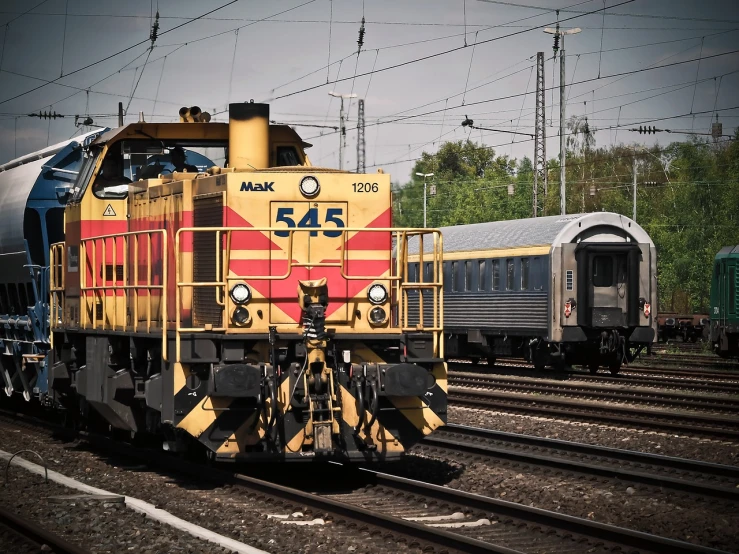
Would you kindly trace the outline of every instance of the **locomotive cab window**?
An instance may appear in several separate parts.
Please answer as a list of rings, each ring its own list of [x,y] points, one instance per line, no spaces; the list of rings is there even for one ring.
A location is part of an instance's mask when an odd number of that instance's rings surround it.
[[[279,167],[288,166],[295,166],[302,165],[302,162],[298,154],[297,149],[293,146],[276,146],[276,161],[275,166]]]
[[[601,256],[594,256],[592,264],[593,270],[592,281],[594,287],[609,287],[613,286],[614,277],[613,274],[613,260],[611,256]]]

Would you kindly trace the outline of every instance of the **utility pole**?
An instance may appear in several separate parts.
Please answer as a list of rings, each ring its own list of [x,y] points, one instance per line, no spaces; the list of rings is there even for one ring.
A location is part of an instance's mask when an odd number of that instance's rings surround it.
[[[343,150],[345,146],[346,133],[346,129],[344,115],[344,99],[356,98],[358,94],[340,94],[332,91],[327,94],[341,99],[340,110],[339,147],[339,170],[343,170]]]
[[[365,122],[364,99],[358,99],[358,114],[357,137],[357,173],[366,173],[365,152]]]
[[[426,228],[427,222],[427,187],[426,178],[434,175],[434,173],[422,173],[416,172],[416,175],[424,178],[424,183],[423,206],[423,227]]]
[[[580,28],[571,29],[564,31],[560,29],[558,23],[555,29],[549,28],[545,28],[543,32],[554,35],[554,47],[553,47],[555,58],[559,49],[559,44],[560,38],[562,43],[561,51],[559,51],[560,61],[560,123],[559,127],[560,139],[560,210],[562,215],[566,215],[566,170],[565,165],[566,161],[565,128],[566,113],[565,98],[565,44],[564,40],[565,36],[581,32]]]
[[[633,203],[632,220],[636,222],[637,212],[637,165],[636,152],[634,152],[632,174],[633,172]]]
[[[546,197],[548,192],[547,173],[545,117],[545,93],[544,62],[544,52],[537,52],[537,59],[536,103],[535,122],[534,163],[533,207],[532,205],[533,218],[537,217],[539,210],[539,195],[540,183],[543,183],[544,197]]]

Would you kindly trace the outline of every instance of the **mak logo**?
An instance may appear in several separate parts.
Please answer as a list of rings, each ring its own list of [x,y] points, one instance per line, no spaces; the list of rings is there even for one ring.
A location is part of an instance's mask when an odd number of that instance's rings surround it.
[[[240,189],[240,191],[267,191],[274,192],[273,186],[274,182],[255,183],[249,182],[242,182]]]

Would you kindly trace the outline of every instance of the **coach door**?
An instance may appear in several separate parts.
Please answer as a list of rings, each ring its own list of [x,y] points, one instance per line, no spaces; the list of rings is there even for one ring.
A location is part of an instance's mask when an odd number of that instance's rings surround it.
[[[581,325],[609,328],[626,327],[633,324],[632,320],[638,317],[638,306],[641,250],[637,244],[630,243],[622,244],[612,244],[580,243],[576,253],[579,273],[578,278],[581,284],[586,283],[586,287],[579,288],[578,309],[581,318],[585,316],[587,322],[579,321]]]

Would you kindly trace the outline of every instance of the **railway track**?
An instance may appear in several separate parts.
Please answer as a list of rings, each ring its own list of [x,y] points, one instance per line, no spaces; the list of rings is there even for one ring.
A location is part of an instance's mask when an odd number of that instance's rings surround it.
[[[458,452],[475,457],[483,457],[507,464],[522,465],[581,475],[594,476],[669,490],[681,493],[695,494],[703,497],[739,501],[739,467],[708,463],[685,459],[565,441],[457,425],[447,425],[422,441],[418,448],[423,452],[433,451]]]
[[[699,365],[703,367],[710,368],[730,370],[735,370],[739,369],[739,363],[733,360],[724,359],[714,355],[690,354],[674,354],[666,353],[664,354],[654,354],[651,356],[643,356],[637,359],[641,364],[646,365],[685,366],[689,367]]]
[[[5,531],[6,546],[10,547],[10,538],[7,534],[15,535],[13,542],[13,552],[52,552],[58,554],[90,554],[90,551],[71,543],[65,539],[43,528],[37,524],[14,513],[0,506],[0,531]],[[24,550],[27,546],[28,550]]]
[[[626,365],[616,377],[607,373],[592,374],[586,370],[571,368],[565,371],[557,371],[551,370],[537,371],[531,366],[521,362],[509,365],[497,364],[493,366],[454,362],[449,362],[449,370],[487,375],[517,376],[531,378],[560,380],[573,379],[578,381],[598,383],[609,383],[642,387],[681,388],[710,393],[727,394],[739,394],[739,372],[723,372],[645,367],[641,369]]]
[[[734,415],[739,414],[739,398],[727,396],[712,396],[693,393],[682,393],[649,389],[637,389],[624,386],[606,386],[594,384],[566,382],[559,381],[489,375],[477,373],[449,372],[448,380],[451,385],[482,388],[500,391],[510,391],[541,395],[552,395],[602,401],[623,403],[627,402],[645,404],[662,408],[674,408],[684,410],[699,410]]]
[[[575,419],[579,421],[589,421],[631,428],[639,428],[691,435],[714,437],[735,440],[739,439],[739,419],[694,413],[676,412],[665,412],[652,409],[614,404],[606,404],[570,399],[536,396],[530,394],[510,393],[450,386],[448,392],[450,402],[460,405],[478,408],[499,410],[539,416]]]
[[[217,467],[210,467],[205,471],[202,465],[147,449],[143,449],[95,435],[80,433],[81,437],[100,450],[166,471],[215,484],[242,487],[255,497],[274,499],[281,507],[318,513],[331,522],[332,529],[340,526],[367,538],[380,537],[420,548],[424,551],[515,554],[574,553],[584,552],[607,553],[622,550],[634,553],[719,553],[714,549],[487,497],[432,484],[354,467],[337,465],[331,472],[334,478],[330,489],[317,489],[315,485],[327,481],[300,478],[300,474],[290,473],[289,479],[303,483],[300,487],[257,478]]]

